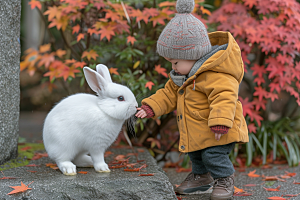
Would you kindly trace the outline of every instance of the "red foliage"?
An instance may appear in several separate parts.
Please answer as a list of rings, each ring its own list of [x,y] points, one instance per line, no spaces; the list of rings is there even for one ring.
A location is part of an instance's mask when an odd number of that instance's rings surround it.
[[[258,111],[265,110],[268,98],[273,101],[278,98],[278,94],[283,90],[296,98],[298,105],[300,105],[300,98],[299,96],[300,86],[299,82],[300,78],[300,62],[297,62],[295,58],[300,50],[300,4],[295,0],[278,1],[270,0],[259,1],[257,0],[246,0],[235,3],[231,1],[224,1],[223,5],[216,11],[211,14],[209,21],[212,23],[219,23],[217,29],[221,31],[230,31],[236,39],[242,51],[242,58],[245,64],[245,71],[251,68],[254,82],[254,91],[253,96],[259,98],[252,98],[250,102],[246,99],[242,102],[244,110],[244,115],[250,116],[250,121],[256,121],[259,127],[263,119]],[[256,58],[250,61],[246,58],[250,54],[255,54]],[[248,131],[255,132],[251,125]]]

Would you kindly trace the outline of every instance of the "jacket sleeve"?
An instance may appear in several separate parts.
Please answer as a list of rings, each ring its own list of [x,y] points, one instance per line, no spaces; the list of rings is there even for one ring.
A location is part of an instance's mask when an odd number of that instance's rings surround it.
[[[160,116],[169,113],[177,108],[177,92],[179,88],[171,79],[169,79],[164,88],[160,89],[154,94],[147,98],[142,100],[142,104],[145,104],[150,106],[154,112],[154,114],[155,114],[153,118],[155,119]]]
[[[236,109],[236,105],[238,97],[239,82],[230,74],[214,72],[212,71],[208,71],[203,73],[205,81],[202,82],[202,87],[204,91],[203,92],[207,95],[208,99],[209,106],[210,112],[208,119],[208,126],[210,127],[218,125],[228,126],[226,127],[232,128]]]

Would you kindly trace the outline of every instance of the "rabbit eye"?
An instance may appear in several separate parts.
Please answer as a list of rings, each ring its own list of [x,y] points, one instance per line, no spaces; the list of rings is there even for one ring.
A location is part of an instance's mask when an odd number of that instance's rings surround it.
[[[123,96],[119,96],[118,99],[120,101],[124,101],[125,100]]]

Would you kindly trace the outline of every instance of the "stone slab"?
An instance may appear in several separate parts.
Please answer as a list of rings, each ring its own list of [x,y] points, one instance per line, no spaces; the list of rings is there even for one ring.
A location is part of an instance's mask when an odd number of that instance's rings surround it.
[[[19,41],[20,29],[21,0],[2,0],[0,4],[0,75],[0,153],[0,164],[1,164],[8,160],[17,156],[18,127],[20,94],[19,78],[20,58],[20,39]]]
[[[146,171],[141,172],[144,173],[154,173],[154,176],[138,176],[140,172],[125,172],[123,168],[117,169],[111,169],[111,173],[98,173],[92,168],[77,168],[77,171],[87,171],[88,174],[78,174],[75,176],[65,176],[58,170],[54,170],[44,165],[53,162],[48,158],[42,158],[29,163],[40,165],[39,167],[20,167],[3,171],[6,177],[19,177],[21,178],[6,180],[0,180],[0,200],[9,199],[54,199],[58,200],[63,199],[92,199],[115,200],[139,200],[143,199],[148,200],[170,200],[177,199],[172,186],[164,171],[159,167],[154,159],[146,149],[144,152],[138,152],[138,160],[144,160],[147,165]],[[118,148],[111,148],[108,150],[113,152],[113,154],[105,158],[107,163],[111,162],[116,155],[125,155],[132,152],[132,149]],[[13,190],[13,189],[8,186],[19,186],[22,182],[26,185],[33,181],[34,181],[29,187],[33,189],[20,194],[6,195]],[[136,162],[136,158],[132,155],[128,163],[132,163]],[[32,173],[27,170],[36,171],[38,172]]]

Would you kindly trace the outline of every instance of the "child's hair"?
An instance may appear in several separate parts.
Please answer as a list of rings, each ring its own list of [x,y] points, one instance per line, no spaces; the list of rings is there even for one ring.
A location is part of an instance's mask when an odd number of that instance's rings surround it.
[[[169,58],[174,59],[193,60],[197,60],[206,54],[211,51],[211,46],[210,41],[208,37],[207,31],[203,23],[198,19],[191,14],[193,10],[195,5],[194,0],[178,0],[176,6],[177,13],[173,19],[169,22],[160,35],[157,44],[157,51],[159,55]]]

